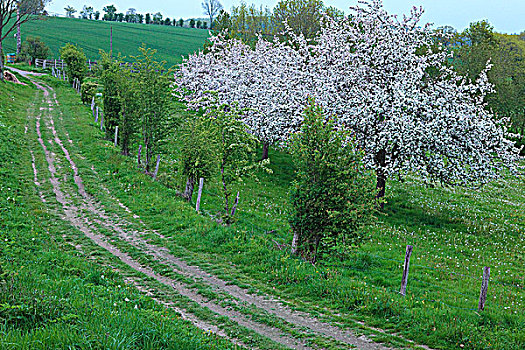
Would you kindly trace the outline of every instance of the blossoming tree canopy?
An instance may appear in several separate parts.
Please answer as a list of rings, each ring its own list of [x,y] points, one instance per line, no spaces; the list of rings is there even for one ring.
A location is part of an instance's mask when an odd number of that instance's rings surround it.
[[[212,91],[217,92],[217,100],[222,104],[237,104],[243,111],[243,120],[252,133],[265,143],[273,143],[285,141],[291,132],[298,130],[302,120],[302,112],[307,101],[308,89],[301,83],[305,80],[304,55],[283,42],[259,39],[254,49],[236,39],[227,39],[219,35],[211,38],[212,44],[208,53],[200,52],[189,57],[183,64],[176,77],[176,84],[191,94],[183,94],[190,107],[197,108],[206,106],[208,93]]]
[[[431,31],[429,26],[419,26],[422,10],[414,8],[410,14],[400,19],[386,12],[380,0],[363,1],[352,9],[352,16],[336,19],[325,15],[320,34],[311,42],[289,31],[289,42],[267,41],[260,38],[254,50],[237,40],[229,40],[220,35],[213,37],[210,52],[195,54],[185,61],[176,77],[177,86],[191,93],[184,96],[193,107],[205,106],[204,98],[209,90],[217,91],[220,103],[238,103],[245,111],[243,121],[252,132],[265,142],[280,142],[299,129],[302,120],[301,114],[310,96],[331,115],[335,115],[340,126],[348,128],[366,154],[364,162],[376,171],[379,196],[383,196],[387,177],[417,173],[425,181],[439,181],[448,184],[484,183],[498,177],[502,168],[517,170],[518,151],[508,137],[504,121],[499,121],[486,109],[485,96],[493,90],[487,79],[488,65],[475,82],[464,79],[448,66],[450,55],[445,49],[436,45],[436,35],[446,35]]]
[[[358,7],[352,8],[353,15],[338,22],[326,17],[321,33],[312,49],[313,53],[309,68],[319,83],[313,95],[329,112],[338,116],[341,124],[353,131],[360,145],[366,152],[365,162],[376,171],[380,196],[384,195],[385,182],[388,176],[416,173],[425,180],[437,180],[449,184],[484,183],[498,176],[502,167],[516,169],[519,156],[513,142],[508,141],[503,121],[495,121],[495,116],[486,110],[485,95],[493,91],[486,75],[489,65],[476,82],[466,81],[447,66],[449,55],[445,50],[435,46],[435,36],[440,34],[431,32],[429,26],[418,26],[423,10],[414,8],[410,15],[400,20],[384,11],[381,1],[360,2]]]

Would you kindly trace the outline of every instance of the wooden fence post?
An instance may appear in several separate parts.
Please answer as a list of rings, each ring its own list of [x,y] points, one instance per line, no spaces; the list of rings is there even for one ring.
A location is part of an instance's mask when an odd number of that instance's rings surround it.
[[[114,146],[117,147],[118,143],[118,126],[116,126],[115,131],[114,142]]]
[[[483,311],[484,309],[487,295],[489,279],[490,277],[490,267],[484,267],[483,272],[482,282],[479,300],[478,307],[478,311]]]
[[[139,168],[141,164],[141,155],[142,145],[139,146],[138,155],[137,161],[138,163]]]
[[[400,294],[404,296],[406,295],[406,289],[408,277],[410,259],[413,247],[414,246],[408,245],[407,244],[406,250],[404,266]]]
[[[238,192],[233,206],[231,211],[231,215],[232,219],[235,214],[239,200],[239,197],[240,193]]]
[[[156,180],[159,168],[160,162],[160,158],[161,158],[159,154],[157,157],[157,161],[153,179]]]
[[[201,195],[202,197],[203,184],[204,180],[205,179],[201,178],[199,180],[199,186],[197,199],[196,206],[196,210],[198,213],[200,209]]]

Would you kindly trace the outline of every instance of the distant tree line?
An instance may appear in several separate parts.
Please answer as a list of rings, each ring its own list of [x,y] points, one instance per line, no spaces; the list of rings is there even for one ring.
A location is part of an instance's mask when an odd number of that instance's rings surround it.
[[[477,79],[489,60],[492,66],[488,74],[489,81],[493,84],[494,92],[486,96],[487,107],[498,116],[508,118],[512,132],[525,136],[525,31],[518,35],[512,35],[496,33],[490,23],[485,20],[471,23],[469,27],[461,32],[457,32],[451,27],[443,27],[438,29],[450,33],[450,39],[442,44],[447,45],[454,53],[452,62],[455,69],[462,75],[473,81]],[[523,145],[523,138],[517,142]]]
[[[161,25],[182,27],[186,26],[191,28],[204,29],[209,29],[209,21],[202,19],[195,19],[185,20],[181,18],[179,19],[171,19],[168,17],[164,18],[162,12],[141,14],[134,8],[130,8],[124,13],[118,11],[115,5],[108,5],[103,8],[103,14],[99,11],[94,10],[93,6],[84,5],[82,10],[79,13],[79,18],[91,20],[97,20],[132,23]],[[76,9],[69,5],[64,8],[67,17],[72,18],[77,11]],[[209,16],[209,13],[204,13],[208,16]],[[206,0],[205,2],[211,1],[210,0]]]

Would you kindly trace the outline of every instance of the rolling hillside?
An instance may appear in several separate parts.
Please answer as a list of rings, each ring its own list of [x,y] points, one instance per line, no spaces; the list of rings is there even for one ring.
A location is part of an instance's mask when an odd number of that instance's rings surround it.
[[[98,58],[100,49],[109,51],[110,26],[113,26],[113,51],[122,53],[123,57],[138,54],[137,48],[144,42],[147,46],[158,50],[158,58],[167,61],[168,65],[173,65],[181,62],[181,57],[201,48],[208,36],[208,31],[205,30],[165,26],[98,21],[53,17],[49,17],[45,19],[26,23],[22,27],[23,42],[27,36],[40,36],[52,51],[52,57],[57,58],[59,49],[68,42],[74,43],[82,47],[87,57],[93,60]],[[4,53],[16,52],[15,38],[11,35],[4,43]]]

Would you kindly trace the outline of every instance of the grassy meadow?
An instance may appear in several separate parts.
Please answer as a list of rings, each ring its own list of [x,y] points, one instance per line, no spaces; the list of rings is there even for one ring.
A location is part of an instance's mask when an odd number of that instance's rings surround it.
[[[109,52],[110,38],[110,27],[113,27],[113,52],[127,57],[139,54],[137,49],[144,43],[148,47],[156,49],[160,60],[165,60],[169,67],[182,62],[182,57],[203,47],[204,42],[208,36],[208,30],[184,28],[169,26],[111,22],[55,17],[45,17],[44,19],[27,22],[21,26],[22,42],[29,36],[38,36],[51,48],[51,54],[49,58],[59,58],[59,48],[69,42],[77,45],[83,49],[88,59],[99,60],[99,49]],[[5,53],[16,52],[16,42],[14,37],[10,34],[3,43]]]
[[[109,266],[103,266],[95,261],[100,253],[95,250],[81,252],[73,244],[64,244],[63,236],[76,230],[54,213],[47,211],[40,199],[33,183],[32,159],[30,151],[37,149],[36,140],[29,138],[25,127],[34,128],[34,121],[28,119],[35,111],[26,110],[34,100],[36,91],[33,86],[15,85],[11,83],[0,83],[0,349],[191,349],[235,349],[234,345],[213,334],[197,328],[187,321],[182,320],[179,313],[161,306],[152,299],[140,293]],[[19,77],[22,82],[29,83],[27,79]]]
[[[247,180],[239,188],[241,195],[237,222],[230,227],[217,224],[213,218],[221,209],[219,179],[205,184],[201,215],[195,213],[194,203],[188,204],[177,196],[175,188],[181,189],[185,180],[177,173],[177,141],[172,139],[162,159],[158,183],[137,170],[134,159],[121,156],[93,122],[89,107],[79,103],[79,98],[70,87],[51,78],[45,78],[56,90],[66,118],[58,123],[77,141],[71,146],[88,192],[104,199],[103,184],[123,203],[142,218],[148,227],[157,230],[163,237],[151,235],[150,241],[226,280],[249,290],[255,289],[281,298],[294,308],[307,312],[329,322],[338,322],[363,335],[374,333],[373,326],[387,331],[373,339],[401,347],[411,347],[407,339],[439,349],[521,349],[525,347],[525,316],[522,311],[525,305],[524,274],[525,248],[525,181],[523,177],[506,176],[502,179],[479,189],[424,187],[414,177],[404,182],[393,180],[388,181],[386,210],[378,216],[378,224],[366,232],[368,238],[361,248],[349,253],[345,259],[326,259],[313,266],[293,256],[281,245],[290,245],[292,237],[287,220],[288,190],[294,171],[289,154],[274,149],[270,154],[272,174],[259,174],[259,181]],[[406,298],[398,294],[406,244],[414,245]],[[491,267],[491,278],[485,312],[476,311],[483,266]],[[134,248],[120,241],[119,249],[133,253]],[[157,298],[174,298],[160,289]],[[286,327],[278,319],[263,321]],[[51,202],[54,195],[49,188],[45,196]],[[108,207],[108,211],[119,214],[119,207]],[[154,267],[156,263],[144,258],[143,262]],[[181,105],[176,113],[187,113]],[[28,185],[19,191],[31,192]],[[157,266],[159,273],[170,273]],[[29,182],[29,172],[22,175]],[[210,298],[221,298],[209,292]],[[64,243],[58,234],[57,241]]]

